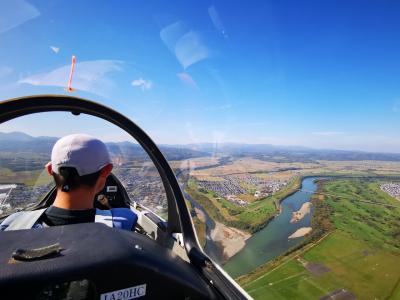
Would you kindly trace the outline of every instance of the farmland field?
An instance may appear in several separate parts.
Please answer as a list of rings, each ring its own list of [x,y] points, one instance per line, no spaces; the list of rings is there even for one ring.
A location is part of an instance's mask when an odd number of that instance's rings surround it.
[[[398,267],[400,263],[400,210],[399,201],[391,197],[379,189],[380,180],[339,179],[320,182],[319,192],[326,195],[316,195],[315,199],[321,201],[331,209],[330,221],[334,227],[321,240],[310,244],[285,258],[281,258],[278,266],[271,263],[253,274],[239,278],[246,290],[256,299],[318,299],[336,291],[340,291],[358,299],[396,299],[400,292]],[[377,204],[366,203],[362,201],[371,201]],[[318,216],[317,210],[314,216]]]

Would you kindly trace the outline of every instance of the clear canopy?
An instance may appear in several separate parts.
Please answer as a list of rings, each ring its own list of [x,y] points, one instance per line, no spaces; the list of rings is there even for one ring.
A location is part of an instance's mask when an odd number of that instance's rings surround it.
[[[400,257],[400,161],[400,1],[289,1],[73,1],[1,0],[0,5],[0,100],[35,94],[57,94],[77,96],[95,101],[119,111],[143,128],[162,150],[177,176],[188,205],[201,244],[208,255],[219,263],[256,299],[325,299],[329,297],[367,299],[400,298]],[[122,182],[132,201],[137,201],[166,218],[166,196],[157,171],[136,142],[118,128],[96,118],[65,113],[46,113],[24,117],[0,125],[0,208],[3,214],[29,207],[38,201],[53,184],[43,167],[49,160],[49,151],[57,138],[76,132],[88,133],[105,141],[113,157],[114,173]]]

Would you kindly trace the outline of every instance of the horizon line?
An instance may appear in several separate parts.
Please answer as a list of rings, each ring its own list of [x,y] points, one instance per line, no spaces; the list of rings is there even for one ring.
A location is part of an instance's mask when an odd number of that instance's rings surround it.
[[[327,148],[322,148],[306,146],[296,145],[295,144],[289,145],[276,144],[266,143],[260,143],[238,142],[199,142],[193,143],[156,143],[156,145],[161,146],[169,146],[169,147],[197,145],[226,145],[249,146],[270,146],[278,148],[283,148],[295,150],[323,151],[332,151],[353,152],[357,152],[375,154],[385,154],[389,155],[392,154],[396,155],[400,155],[400,150],[399,152],[387,151],[373,151],[369,150],[353,149]],[[61,138],[54,136],[36,136],[20,131],[12,131],[8,132],[0,131],[0,133],[9,134],[21,133],[33,138]],[[137,141],[134,142],[125,140],[119,141],[106,141],[105,139],[104,143],[129,143],[141,146]],[[297,147],[298,149],[292,149]],[[191,150],[197,150],[196,148]],[[217,146],[213,148],[218,148]]]

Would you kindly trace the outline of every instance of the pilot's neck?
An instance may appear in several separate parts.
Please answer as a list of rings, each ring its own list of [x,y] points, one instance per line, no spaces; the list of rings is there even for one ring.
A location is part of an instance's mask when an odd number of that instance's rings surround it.
[[[69,192],[64,192],[60,189],[57,190],[57,194],[53,206],[60,208],[73,210],[77,210],[92,209],[93,207],[93,200],[96,194],[94,190],[83,188],[77,188],[79,189],[68,191]]]

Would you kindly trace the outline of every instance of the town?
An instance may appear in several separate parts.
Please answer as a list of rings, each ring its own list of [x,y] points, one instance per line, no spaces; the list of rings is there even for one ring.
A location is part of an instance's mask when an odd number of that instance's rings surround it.
[[[143,171],[139,171],[134,168],[117,168],[113,171],[125,188],[129,197],[131,202],[135,201],[153,211],[161,216],[166,216],[167,208],[167,201],[163,185],[159,175],[151,169]],[[37,203],[51,190],[53,183],[43,185],[29,186],[22,184],[0,184],[0,215],[9,214],[24,209],[29,206]]]
[[[385,183],[380,186],[381,190],[385,191],[387,193],[393,197],[399,199],[400,201],[400,183]]]
[[[0,184],[0,215],[12,213],[23,209],[38,202],[51,188],[51,184],[45,185],[38,185],[33,187],[22,184]]]
[[[168,209],[166,196],[163,184],[161,179],[157,172],[153,172],[153,170],[138,170],[135,168],[115,168],[114,173],[124,186],[131,201],[132,202],[136,202],[148,208],[162,217],[166,215]]]
[[[240,206],[244,206],[249,203],[238,198],[238,195],[251,194],[255,200],[269,196],[277,192],[283,187],[287,185],[287,181],[283,180],[273,180],[271,179],[267,180],[259,178],[248,174],[244,175],[231,176],[231,175],[217,177],[222,180],[200,180],[198,181],[200,189],[211,191]]]

